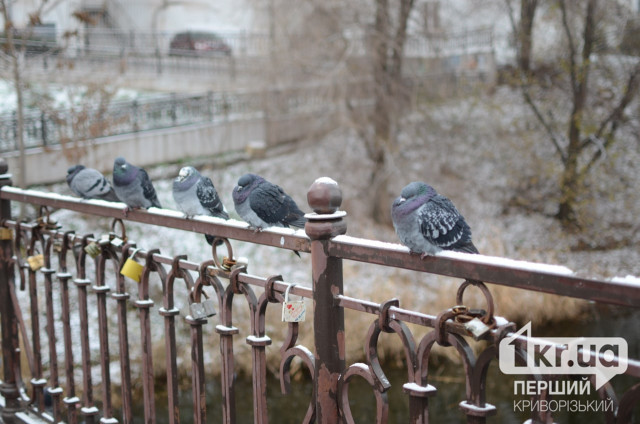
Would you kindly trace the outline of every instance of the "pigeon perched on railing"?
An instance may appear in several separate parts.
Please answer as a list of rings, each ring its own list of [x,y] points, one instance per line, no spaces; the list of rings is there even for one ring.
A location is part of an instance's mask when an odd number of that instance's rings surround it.
[[[471,239],[471,229],[449,199],[439,194],[430,186],[422,182],[412,182],[403,188],[400,197],[396,198],[392,205],[391,212],[393,224],[397,234],[402,243],[415,253],[421,253],[423,258],[427,255],[432,255],[443,249],[471,253],[479,253]]]
[[[153,206],[158,208],[162,207],[157,197],[156,192],[150,179],[146,171],[142,168],[140,168],[129,163],[122,157],[117,157],[114,162],[113,177],[114,189],[119,199],[127,205],[127,209],[142,208],[148,209]]]
[[[175,202],[180,210],[185,213],[186,217],[190,218],[196,215],[201,215],[212,216],[224,219],[229,219],[229,216],[225,209],[210,177],[202,176],[194,167],[188,166],[180,169],[178,176],[173,181],[172,194]],[[207,242],[212,245],[214,237],[210,235],[205,235]]]
[[[295,201],[278,186],[267,181],[263,178],[254,174],[245,174],[239,178],[237,185],[234,189],[232,195],[237,213],[252,227],[257,231],[271,226],[284,227],[294,227],[303,228],[305,224],[304,212],[300,210]]]
[[[103,175],[100,171],[92,168],[88,168],[79,164],[68,168],[67,173],[66,180],[71,190],[77,195],[86,199],[98,199],[117,202],[120,201],[117,196],[108,180]]]

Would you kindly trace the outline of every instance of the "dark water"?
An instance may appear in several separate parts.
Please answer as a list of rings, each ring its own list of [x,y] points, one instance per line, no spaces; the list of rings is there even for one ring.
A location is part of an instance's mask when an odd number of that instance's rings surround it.
[[[633,311],[620,308],[594,306],[590,314],[582,321],[558,323],[550,327],[538,329],[533,325],[533,335],[544,335],[548,337],[574,337],[578,336],[623,337],[629,343],[629,358],[640,358],[640,311]],[[463,423],[467,421],[457,405],[465,398],[464,374],[461,366],[446,361],[439,364],[430,364],[430,383],[438,388],[437,395],[429,400],[429,410],[432,423]],[[267,385],[267,391],[269,422],[279,424],[300,423],[306,412],[311,396],[311,383],[306,375],[292,383],[292,395],[281,395],[279,381],[270,374]],[[525,376],[510,376],[502,374],[495,360],[490,367],[487,379],[487,401],[497,407],[497,414],[489,419],[489,423],[522,423],[530,417],[527,413],[514,411],[514,401],[528,397],[522,395],[514,396],[514,380],[525,380]],[[402,392],[402,385],[407,381],[406,370],[389,367],[384,368],[392,386],[388,392],[389,408],[389,423],[409,423],[408,407],[408,396]],[[352,380],[349,390],[351,410],[357,423],[375,423],[375,398],[367,383],[357,377]],[[237,423],[253,423],[252,384],[250,377],[238,376],[236,383]],[[207,423],[222,423],[220,381],[213,379],[207,383]],[[554,414],[555,422],[564,423],[604,423],[604,415],[600,413],[576,412],[559,412]],[[193,414],[190,390],[181,390],[180,395],[180,419],[182,423],[193,423]],[[167,423],[166,394],[156,389],[157,423]],[[638,381],[625,376],[615,376],[612,381],[618,397]],[[590,395],[570,396],[563,399],[575,399],[583,403],[598,400],[594,389]],[[634,422],[640,422],[640,404],[634,410]],[[143,417],[143,412],[139,409],[136,416]],[[559,401],[563,396],[556,396]]]

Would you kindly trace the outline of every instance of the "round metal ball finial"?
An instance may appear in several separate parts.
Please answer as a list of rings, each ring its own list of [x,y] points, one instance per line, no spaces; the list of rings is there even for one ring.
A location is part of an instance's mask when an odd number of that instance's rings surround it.
[[[336,212],[342,203],[342,192],[337,182],[330,178],[326,177],[321,177],[314,182],[309,189],[307,195],[308,205],[318,214],[332,214]]]

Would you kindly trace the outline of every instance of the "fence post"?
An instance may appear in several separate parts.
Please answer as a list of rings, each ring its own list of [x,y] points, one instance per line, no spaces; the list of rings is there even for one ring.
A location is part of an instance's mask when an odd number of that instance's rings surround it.
[[[46,120],[46,116],[44,111],[41,111],[41,117],[40,115],[41,125],[41,130],[42,140],[43,146],[47,146],[47,133]]]
[[[7,423],[17,422],[15,414],[22,409],[19,400],[20,395],[15,372],[20,372],[20,359],[18,325],[12,299],[10,285],[14,285],[14,272],[12,260],[13,254],[12,239],[7,235],[12,233],[2,232],[0,239],[0,307],[2,338],[2,349],[3,381],[0,387],[0,393],[5,399],[5,406],[2,410],[0,417],[2,422]],[[0,188],[3,186],[12,185],[11,176],[8,172],[8,166],[4,159],[0,157]],[[9,200],[0,200],[0,220],[11,219],[11,206]]]
[[[304,230],[311,240],[312,275],[314,306],[314,333],[315,351],[314,400],[316,411],[316,422],[320,424],[336,423],[339,419],[338,398],[338,378],[343,373],[345,366],[344,310],[335,304],[333,297],[343,292],[342,259],[328,255],[329,238],[346,233],[346,223],[343,219],[346,213],[338,210],[342,200],[342,193],[337,183],[329,178],[324,177],[316,180],[309,189],[307,195],[308,204],[315,212],[306,215],[308,220]]]

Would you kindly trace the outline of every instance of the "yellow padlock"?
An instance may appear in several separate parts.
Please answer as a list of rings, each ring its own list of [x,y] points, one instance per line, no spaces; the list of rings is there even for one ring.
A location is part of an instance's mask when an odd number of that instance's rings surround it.
[[[31,270],[33,271],[37,271],[43,267],[44,265],[44,258],[43,254],[40,254],[36,255],[27,257],[27,261]]]
[[[120,272],[124,276],[128,277],[136,282],[140,282],[140,281],[144,267],[140,264],[134,260],[135,254],[141,249],[135,249],[129,258],[125,262]]]

